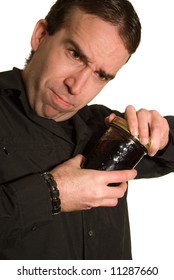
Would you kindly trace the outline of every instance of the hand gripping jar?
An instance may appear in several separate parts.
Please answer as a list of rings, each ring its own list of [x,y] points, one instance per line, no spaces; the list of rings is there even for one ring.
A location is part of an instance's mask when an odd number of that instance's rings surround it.
[[[118,116],[110,123],[109,127],[88,155],[83,167],[90,169],[103,170],[119,170],[130,169],[134,168],[139,162],[148,152],[148,145],[145,146],[140,143],[139,138],[131,135],[129,130],[128,125],[126,120]]]

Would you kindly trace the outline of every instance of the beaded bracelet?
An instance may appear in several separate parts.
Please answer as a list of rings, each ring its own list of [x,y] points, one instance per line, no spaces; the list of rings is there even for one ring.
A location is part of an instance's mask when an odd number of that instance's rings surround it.
[[[44,179],[49,189],[50,193],[50,198],[52,205],[52,215],[56,215],[60,213],[61,211],[61,202],[59,196],[59,189],[58,191],[56,180],[55,182],[54,178],[51,173],[47,172],[42,173],[41,175]]]

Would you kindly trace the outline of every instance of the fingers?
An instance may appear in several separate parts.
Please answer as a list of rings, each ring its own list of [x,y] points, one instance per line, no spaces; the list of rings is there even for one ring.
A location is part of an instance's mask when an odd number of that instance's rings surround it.
[[[107,187],[107,192],[104,198],[101,203],[101,206],[109,207],[113,207],[117,205],[119,203],[119,199],[123,197],[124,196],[127,189],[127,182],[124,182],[119,185],[120,186],[114,187]]]
[[[113,119],[117,116],[113,113],[112,113],[107,117],[105,119],[105,123],[107,127],[111,121],[112,123]]]
[[[93,175],[94,180],[95,178],[93,187],[91,191],[92,197],[91,203],[90,205],[91,209],[93,207],[103,206],[112,207],[116,205],[117,205],[119,198],[121,198],[124,196],[127,189],[127,181],[132,179],[135,178],[136,174],[137,174],[136,170],[120,170],[118,171],[94,171],[94,177]],[[108,186],[109,181],[110,182],[123,182],[116,186],[111,186],[113,187]],[[94,186],[99,186],[95,188]]]
[[[147,145],[149,143],[151,135],[152,129],[150,129],[150,119],[149,112],[146,110],[145,110],[142,109],[137,112],[138,128],[139,138],[140,142],[144,145]]]
[[[102,172],[102,182],[106,185],[110,184],[111,183],[116,183],[125,182],[131,180],[135,178],[137,174],[137,171],[134,169],[130,170],[126,170],[112,171],[100,171],[98,172]]]
[[[167,145],[169,137],[169,127],[167,121],[155,110],[151,110],[141,109],[137,111],[135,109],[132,105],[128,105],[125,111],[125,116],[128,122],[128,124],[131,134],[135,136],[138,136],[140,141],[143,145],[145,145],[149,144],[149,149],[148,153],[150,156],[154,156],[158,150],[162,149]]]
[[[139,111],[136,111],[134,107],[132,105],[128,105],[125,111],[125,116],[127,120],[129,128],[130,131],[133,136],[138,137],[139,137],[140,142],[144,145],[146,145],[149,143],[150,133],[149,127],[150,125],[150,112],[144,109],[140,109]]]
[[[135,109],[132,105],[130,105],[126,107],[125,113],[125,117],[127,120],[129,128],[130,131],[133,136],[138,137],[139,135],[139,126],[137,117],[137,113]]]
[[[97,188],[93,188],[92,197],[92,198],[89,205],[88,203],[88,207],[92,208],[95,207],[103,206],[108,207],[112,207],[116,205],[117,205],[118,202],[120,198],[121,198],[124,196],[127,189],[127,182],[124,182],[119,185],[120,186],[114,187],[102,186]]]
[[[169,137],[169,126],[167,120],[160,115],[157,111],[153,110],[149,112],[152,114],[149,122],[150,124],[150,129],[151,145],[151,150],[157,151],[158,149],[162,149],[167,145]]]
[[[111,186],[113,187],[108,187],[107,185],[106,189],[106,198],[112,197],[122,198],[124,195],[127,189],[127,182],[123,182],[119,184],[119,185],[115,187]],[[108,194],[108,197],[107,196]]]

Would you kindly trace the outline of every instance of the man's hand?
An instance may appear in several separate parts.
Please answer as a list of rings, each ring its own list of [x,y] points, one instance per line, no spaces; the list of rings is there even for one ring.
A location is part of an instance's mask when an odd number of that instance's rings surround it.
[[[150,144],[149,153],[147,153],[151,156],[154,156],[157,152],[158,150],[162,150],[168,144],[169,138],[169,126],[167,120],[158,113],[157,111],[153,110],[139,109],[141,110],[136,111],[134,107],[130,105],[126,107],[125,114],[125,119],[127,119],[129,128],[130,131],[133,136],[139,137],[140,141],[143,145]],[[115,116],[116,115],[112,114],[107,118],[106,119],[106,123],[107,123],[113,120]]]
[[[67,212],[90,209],[90,208],[102,206],[111,207],[117,205],[119,198],[123,197],[127,189],[127,185],[126,181],[134,179],[137,174],[136,170],[112,171],[102,171],[86,169],[81,168],[81,167],[85,158],[81,155],[77,155],[77,156],[69,160],[53,169],[51,173],[54,177],[57,183],[58,188],[60,192],[61,208],[62,211]],[[115,187],[110,187],[106,185],[113,182],[115,183],[122,182],[119,186]]]

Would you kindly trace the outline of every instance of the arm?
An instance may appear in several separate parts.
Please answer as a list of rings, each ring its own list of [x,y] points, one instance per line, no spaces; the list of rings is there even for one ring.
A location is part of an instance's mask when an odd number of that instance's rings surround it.
[[[136,170],[106,172],[91,170],[86,170],[81,168],[84,158],[80,155],[77,156],[55,167],[51,172],[57,182],[57,185],[60,192],[61,206],[62,212],[68,212],[89,209],[93,207],[104,206],[114,206],[118,203],[118,199],[124,196],[127,189],[127,185],[126,181],[132,179],[136,176]],[[48,222],[55,218],[52,214],[49,192],[48,188],[44,180],[39,173],[38,174],[30,175],[4,185],[0,186],[1,195],[0,196],[0,250],[5,249],[9,244],[13,245],[20,240],[21,236],[32,230],[35,226],[39,226]],[[108,187],[107,184],[111,182],[121,182],[119,181],[124,181],[119,187],[115,188]]]
[[[157,152],[154,157],[147,156],[138,164],[137,168],[138,174],[137,178],[146,178],[157,177],[165,175],[171,172],[174,172],[174,116],[168,116],[164,118],[167,120],[169,127],[169,141],[165,148]]]

